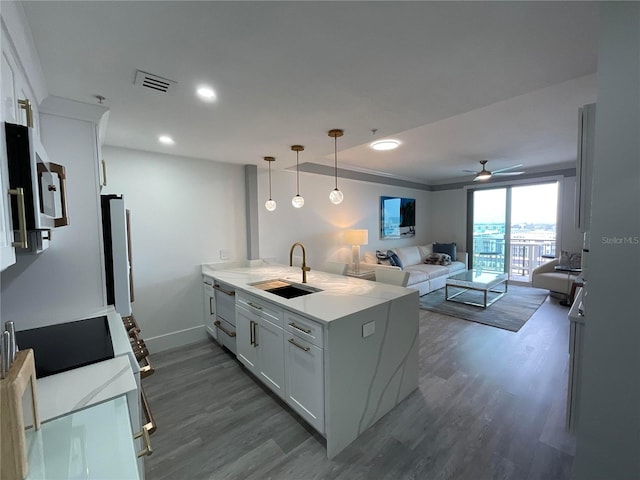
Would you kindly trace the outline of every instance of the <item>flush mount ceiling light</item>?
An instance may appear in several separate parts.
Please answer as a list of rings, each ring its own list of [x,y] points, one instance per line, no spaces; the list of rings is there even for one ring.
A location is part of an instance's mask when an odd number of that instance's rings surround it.
[[[207,101],[212,101],[216,100],[217,97],[215,91],[211,88],[207,86],[200,86],[196,91],[197,94],[202,100]]]
[[[291,150],[296,152],[296,169],[297,191],[296,195],[292,199],[292,205],[296,208],[301,208],[304,204],[304,199],[299,193],[299,160],[298,155],[299,157],[299,152],[304,150],[304,146],[300,145],[292,145]]]
[[[269,168],[269,198],[265,203],[265,208],[269,211],[274,211],[276,208],[276,203],[273,199],[272,201],[271,192],[271,163],[275,161],[275,157],[264,157],[264,160],[268,162]]]
[[[400,145],[400,141],[393,139],[384,139],[373,142],[369,146],[375,150],[383,151],[388,150],[392,150],[396,148]]]
[[[158,137],[159,142],[166,145],[173,145],[176,143],[175,142],[172,137],[171,137],[167,135],[162,135]]]
[[[337,138],[343,136],[344,131],[339,129],[333,129],[328,132],[328,135],[334,139],[334,152],[335,174],[335,188],[331,191],[329,196],[330,200],[333,204],[340,204],[343,200],[343,193],[338,189],[337,182],[337,170],[338,172],[337,163]]]

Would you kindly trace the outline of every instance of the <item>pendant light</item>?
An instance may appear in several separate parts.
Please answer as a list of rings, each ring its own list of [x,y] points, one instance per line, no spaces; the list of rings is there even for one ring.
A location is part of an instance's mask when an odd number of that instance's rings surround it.
[[[299,193],[299,160],[298,155],[299,157],[299,152],[304,150],[304,146],[300,145],[292,145],[291,150],[296,152],[296,173],[297,187],[297,191],[296,195],[292,199],[292,205],[296,208],[301,208],[304,204],[304,199]]]
[[[339,129],[333,129],[328,132],[328,135],[334,139],[334,151],[335,173],[335,188],[330,192],[329,197],[330,201],[334,204],[340,204],[343,200],[343,193],[338,189],[337,182],[337,174],[338,170],[337,165],[337,138],[343,136],[344,131]]]
[[[265,208],[269,211],[274,211],[276,208],[276,203],[273,199],[272,201],[271,192],[271,163],[275,161],[275,157],[264,157],[264,160],[268,162],[269,168],[269,198],[265,203]]]

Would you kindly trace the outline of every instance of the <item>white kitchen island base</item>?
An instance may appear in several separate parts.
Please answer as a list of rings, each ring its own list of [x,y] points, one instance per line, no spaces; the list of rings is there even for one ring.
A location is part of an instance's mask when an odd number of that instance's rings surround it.
[[[236,290],[236,312],[237,356],[247,369],[279,396],[308,423],[325,436],[327,445],[327,457],[333,458],[418,387],[418,329],[419,308],[418,291],[410,289],[321,272],[311,272],[308,276],[308,287],[319,290],[311,294],[287,299],[255,287],[269,280],[297,283],[300,279],[300,269],[274,265],[260,268],[232,268],[219,270],[203,265],[203,275],[217,282],[223,282]]]
[[[352,315],[338,322],[332,322],[328,327],[328,345],[325,366],[326,425],[327,453],[329,458],[334,457],[418,387],[418,291],[414,295],[401,297]],[[366,338],[362,338],[362,324],[375,321],[375,334]]]

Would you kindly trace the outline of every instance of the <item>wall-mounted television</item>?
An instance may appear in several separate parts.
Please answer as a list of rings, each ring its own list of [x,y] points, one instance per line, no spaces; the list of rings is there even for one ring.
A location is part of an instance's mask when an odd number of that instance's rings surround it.
[[[380,196],[380,213],[381,215],[380,232],[381,239],[400,238],[411,237],[415,236],[415,199],[411,198],[394,197]]]

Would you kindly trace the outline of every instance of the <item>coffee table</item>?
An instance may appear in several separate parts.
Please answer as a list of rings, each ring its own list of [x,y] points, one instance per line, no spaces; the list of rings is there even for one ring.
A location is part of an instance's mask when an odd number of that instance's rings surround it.
[[[507,293],[507,286],[508,274],[503,273],[472,269],[447,278],[445,286],[445,299],[448,301],[453,301],[486,308],[495,302]],[[482,303],[461,300],[456,298],[469,290],[474,290],[484,292]],[[448,290],[452,287],[462,289],[461,291],[450,295]],[[497,296],[488,301],[486,296],[490,292],[499,294]],[[503,283],[503,289],[499,290],[493,289]]]

